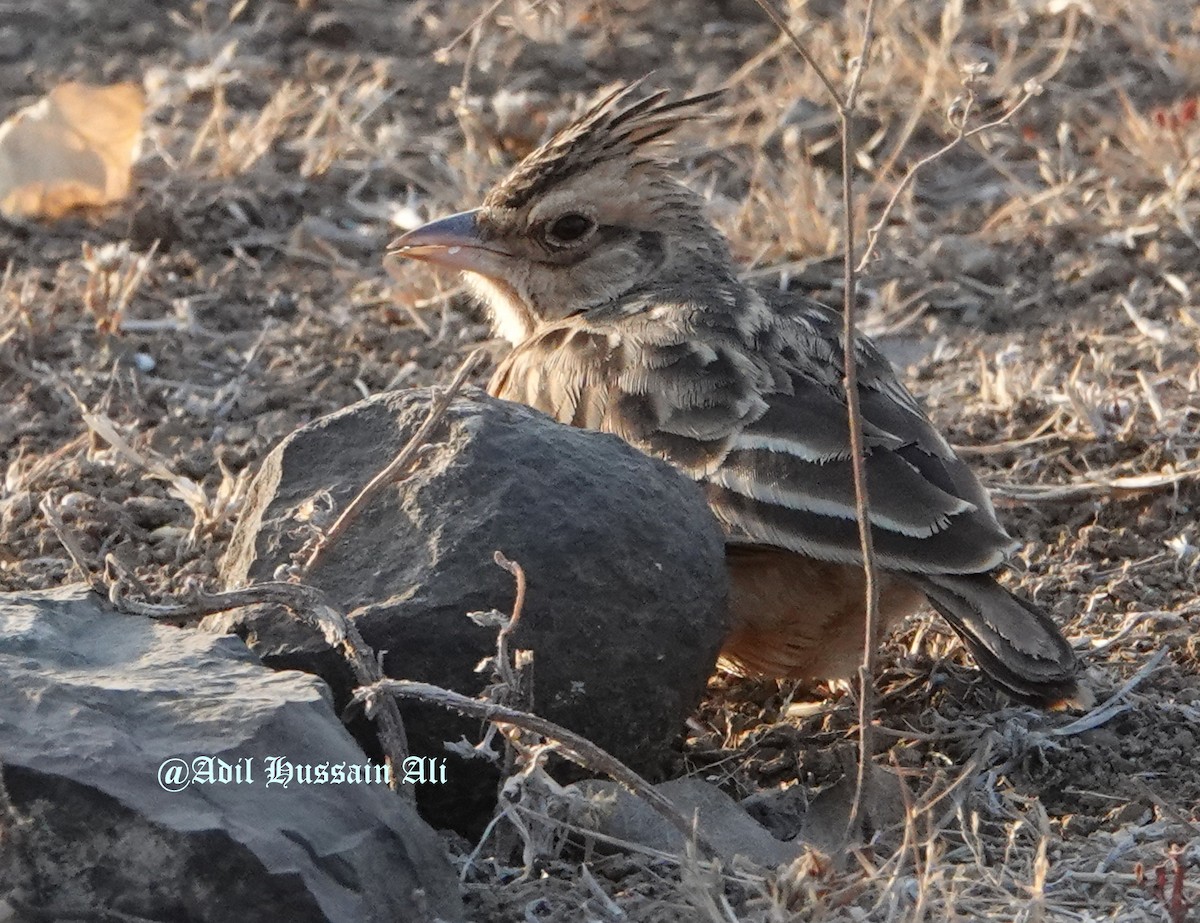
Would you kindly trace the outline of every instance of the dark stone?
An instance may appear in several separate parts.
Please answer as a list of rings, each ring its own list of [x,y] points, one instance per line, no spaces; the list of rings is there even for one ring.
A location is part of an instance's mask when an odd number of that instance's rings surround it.
[[[0,806],[0,891],[14,907],[28,907],[42,919],[146,919],[180,921],[323,921],[462,920],[463,913],[457,880],[439,838],[408,804],[382,784],[267,784],[267,757],[281,756],[295,763],[364,764],[363,754],[333,714],[324,685],[310,676],[267,671],[240,641],[115,613],[84,586],[0,595],[0,770],[12,810]],[[209,755],[250,770],[252,781],[192,785],[170,792],[159,781],[160,763]]]
[[[475,624],[466,613],[494,609],[512,612],[514,579],[492,561],[496,549],[525,568],[529,590],[513,646],[534,651],[532,710],[581,733],[642,773],[655,776],[703,692],[725,632],[727,583],[722,533],[696,484],[613,436],[564,427],[536,411],[470,390],[452,404],[433,446],[410,478],[387,490],[358,518],[309,579],[352,615],[369,646],[386,653],[385,672],[477,695],[491,680],[475,666],[495,652],[496,629]],[[222,568],[228,587],[268,579],[313,533],[304,521],[322,515],[325,524],[400,451],[430,411],[428,390],[386,393],[316,421],[291,435],[266,458],[255,480]],[[312,670],[331,682],[337,703],[346,701],[353,683],[347,670],[320,638],[283,616],[262,609],[210,620],[211,625],[241,633],[268,664]],[[477,759],[450,765],[451,786],[421,786],[421,808],[434,822],[476,831],[495,803],[495,772]],[[408,703],[403,708],[413,753],[443,756],[443,742],[481,738],[481,724]]]
[[[166,202],[142,201],[133,211],[129,219],[129,224],[126,235],[132,247],[138,251],[148,251],[157,241],[159,253],[169,252],[180,239],[182,232],[177,216]]]
[[[348,48],[357,40],[357,32],[352,22],[335,13],[329,12],[323,12],[315,15],[307,25],[307,34],[310,39],[333,48]]]

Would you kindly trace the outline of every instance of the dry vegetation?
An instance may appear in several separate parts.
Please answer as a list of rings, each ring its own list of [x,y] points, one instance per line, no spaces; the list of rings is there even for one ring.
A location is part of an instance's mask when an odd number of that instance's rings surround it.
[[[970,137],[921,173],[900,198],[863,278],[862,315],[944,427],[996,489],[1003,519],[1024,542],[1012,579],[1060,618],[1087,658],[1102,705],[1082,718],[1015,708],[975,678],[957,641],[929,617],[916,620],[881,655],[879,763],[903,774],[913,795],[902,820],[860,850],[766,872],[649,857],[627,849],[603,856],[557,846],[531,864],[483,849],[467,875],[478,920],[1168,920],[1196,920],[1200,901],[1200,597],[1200,306],[1200,13],[1186,0],[982,0],[936,3],[879,0],[874,59],[864,78],[859,146],[861,227],[868,228],[910,167],[966,129],[1004,114],[1034,80],[1041,88],[1003,128]],[[146,81],[149,127],[131,201],[101,217],[0,225],[0,588],[47,587],[71,578],[71,565],[37,508],[47,494],[95,561],[115,553],[155,595],[213,574],[247,473],[276,440],[304,421],[383,389],[442,381],[487,330],[453,282],[411,266],[401,282],[385,277],[379,255],[394,229],[471,204],[494,177],[602,85],[652,72],[651,83],[683,90],[730,86],[722,112],[691,130],[687,167],[751,273],[839,299],[840,206],[836,118],[815,78],[749,0],[504,2],[489,16],[468,0],[79,3],[6,7],[0,35],[0,97],[13,109],[65,79]],[[795,834],[806,798],[841,775],[856,738],[853,697],[716,679],[676,767],[719,783],[783,837]],[[793,22],[827,68],[840,75],[859,40],[860,0],[795,2]],[[110,424],[131,448],[111,449]]]

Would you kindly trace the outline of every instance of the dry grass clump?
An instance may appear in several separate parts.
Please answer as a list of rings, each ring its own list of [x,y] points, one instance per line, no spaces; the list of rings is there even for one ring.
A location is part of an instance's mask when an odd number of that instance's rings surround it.
[[[1003,520],[1024,543],[1010,578],[1062,620],[1087,659],[1100,704],[1086,715],[1045,715],[1014,707],[977,681],[957,640],[931,618],[915,619],[881,656],[877,763],[904,779],[908,798],[868,842],[830,859],[811,851],[785,869],[730,868],[694,857],[657,856],[571,830],[553,789],[534,798],[546,835],[476,854],[466,878],[477,919],[658,921],[1187,920],[1200,900],[1200,766],[1195,758],[1200,712],[1200,528],[1200,230],[1200,16],[1191,2],[985,0],[931,4],[878,0],[875,51],[862,85],[857,194],[859,228],[872,227],[912,168],[962,134],[962,141],[903,186],[864,270],[860,314],[944,428],[995,488]],[[0,227],[6,267],[0,280],[0,587],[39,587],[67,580],[71,566],[37,508],[47,494],[93,561],[115,553],[151,596],[214,573],[246,473],[275,441],[305,420],[383,389],[438,381],[488,332],[457,289],[416,267],[400,281],[386,279],[379,254],[394,229],[470,205],[491,180],[606,82],[642,77],[678,90],[729,87],[721,112],[688,130],[687,169],[756,278],[840,300],[841,194],[836,119],[817,81],[749,0],[576,3],[352,0],[328,8],[271,0],[260,4],[202,3],[182,16],[139,2],[153,38],[92,26],[97,49],[75,57],[65,46],[37,45],[32,68],[0,62],[0,84],[24,102],[65,77],[146,77],[152,110],[135,201],[100,218]],[[857,735],[852,695],[716,679],[674,768],[719,784],[781,837],[802,832],[804,811],[842,778]],[[859,45],[863,3],[792,2],[790,22],[833,74],[842,74]],[[1019,106],[1004,126],[971,135]]]

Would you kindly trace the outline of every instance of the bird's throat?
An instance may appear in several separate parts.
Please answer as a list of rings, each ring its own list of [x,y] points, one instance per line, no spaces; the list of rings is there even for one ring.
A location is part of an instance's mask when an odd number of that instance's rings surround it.
[[[504,280],[487,277],[471,271],[463,274],[475,295],[486,305],[495,335],[507,340],[515,346],[524,341],[534,331],[536,319],[530,308],[522,299],[515,289]]]

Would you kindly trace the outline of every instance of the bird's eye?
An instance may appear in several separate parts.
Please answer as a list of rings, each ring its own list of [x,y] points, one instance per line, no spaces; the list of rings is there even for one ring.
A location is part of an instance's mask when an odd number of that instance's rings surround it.
[[[548,243],[560,246],[573,244],[579,242],[595,227],[595,222],[590,218],[580,213],[569,213],[559,217],[549,224],[545,231],[545,236]]]

